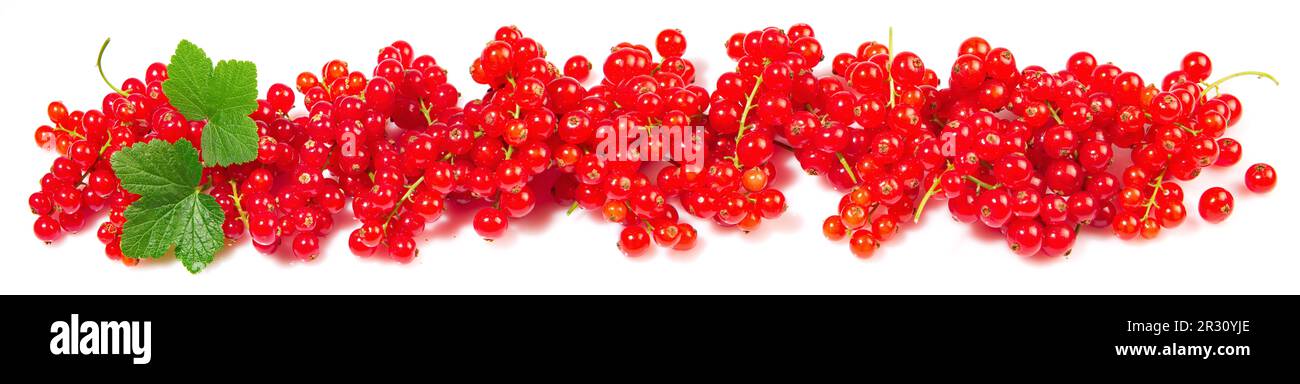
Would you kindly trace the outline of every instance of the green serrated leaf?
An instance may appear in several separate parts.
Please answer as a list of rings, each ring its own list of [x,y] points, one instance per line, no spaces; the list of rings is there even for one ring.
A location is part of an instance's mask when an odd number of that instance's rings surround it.
[[[246,118],[256,110],[258,105],[256,100],[258,96],[257,81],[257,72],[255,64],[248,61],[224,60],[217,63],[209,87],[208,99],[211,108],[207,110],[210,117],[223,116],[227,115],[244,117]]]
[[[141,199],[127,208],[124,214],[127,220],[121,235],[121,246],[124,255],[134,258],[160,258],[175,244],[175,255],[189,271],[196,274],[212,262],[215,254],[223,245],[222,226],[224,215],[214,197],[197,191],[175,202],[165,202],[160,199]]]
[[[175,201],[193,192],[201,178],[202,167],[198,165],[198,154],[187,140],[181,139],[175,145],[162,140],[156,140],[124,148],[112,156],[111,165],[123,188],[132,193],[144,197],[163,199],[169,201]]]
[[[259,138],[255,121],[245,116],[218,115],[209,120],[202,133],[202,144],[205,162],[209,164],[224,165],[241,163],[253,160],[257,155]]]
[[[257,107],[257,95],[256,66],[249,61],[226,60],[218,62],[214,69],[212,60],[203,50],[190,42],[184,40],[179,43],[168,67],[169,78],[163,84],[163,90],[173,105],[189,120],[207,120],[203,134],[203,159],[206,165],[223,166],[251,161],[256,158],[257,142],[256,125],[249,116]]]
[[[163,90],[171,105],[177,108],[187,119],[198,120],[205,120],[207,116],[204,106],[206,97],[205,92],[213,71],[213,65],[211,60],[201,48],[186,40],[182,40],[177,47],[168,67],[168,79],[163,82]]]
[[[123,255],[133,258],[158,258],[174,247],[174,254],[191,273],[197,273],[211,263],[215,254],[223,245],[224,237],[222,229],[224,214],[213,196],[202,193],[198,185],[201,179],[202,166],[198,161],[198,152],[188,141],[182,139],[173,144],[160,140],[138,144],[121,150],[112,157],[111,164],[124,188],[141,197],[124,211],[125,221],[120,242]]]

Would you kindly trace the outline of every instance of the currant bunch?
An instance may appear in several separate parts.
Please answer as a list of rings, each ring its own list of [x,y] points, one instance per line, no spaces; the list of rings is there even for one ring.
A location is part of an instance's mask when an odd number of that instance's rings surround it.
[[[703,168],[680,170],[682,207],[689,213],[697,217],[711,220],[722,227],[736,227],[745,232],[757,230],[763,221],[780,217],[787,208],[785,195],[771,185],[779,175],[772,161],[778,146],[777,139],[783,128],[796,118],[795,113],[810,101],[805,84],[816,80],[811,70],[824,59],[821,46],[811,27],[805,24],[797,24],[786,30],[775,27],[735,34],[727,41],[728,54],[737,64],[736,69],[721,75],[717,81],[717,87],[708,102],[707,128],[701,138],[704,151]]]
[[[903,224],[920,217],[918,211],[935,194],[926,192],[946,172],[945,159],[940,153],[939,126],[935,124],[935,103],[940,97],[938,76],[915,54],[910,52],[892,52],[892,33],[886,44],[870,41],[860,44],[855,52],[837,54],[832,63],[832,76],[820,79],[815,84],[817,107],[803,114],[800,125],[787,128],[787,135],[804,170],[811,174],[824,175],[833,186],[845,192],[838,206],[838,212],[823,221],[823,234],[832,241],[849,240],[851,252],[861,259],[871,257],[880,244],[892,238]]]
[[[460,93],[447,80],[447,71],[430,55],[417,55],[409,43],[399,40],[379,50],[371,76],[349,69],[348,63],[338,59],[325,63],[319,73],[303,72],[296,78],[296,90],[302,94],[307,114],[293,119],[279,118],[270,123],[260,145],[258,162],[265,166],[275,165],[279,192],[265,198],[271,209],[247,215],[249,231],[259,248],[271,253],[280,239],[293,236],[292,253],[300,259],[313,259],[318,252],[319,238],[331,229],[334,215],[350,203],[353,216],[361,225],[348,235],[349,247],[358,256],[369,257],[382,247],[395,261],[408,262],[418,255],[414,238],[442,216],[446,194],[452,191],[449,149],[464,146],[469,133],[465,128],[463,112],[457,105]],[[293,104],[293,91],[286,85],[272,86],[266,100],[278,112]]]
[[[256,161],[202,170],[201,191],[214,197],[226,217],[222,228],[229,243],[249,237],[257,250],[307,261],[320,256],[320,244],[348,205],[359,224],[348,236],[351,252],[366,258],[382,249],[394,260],[406,263],[418,255],[415,241],[451,202],[476,206],[472,227],[487,241],[504,237],[511,222],[531,215],[541,200],[597,212],[622,228],[617,245],[628,256],[643,256],[653,244],[676,250],[694,249],[699,233],[679,216],[679,208],[694,216],[748,232],[785,213],[787,197],[776,187],[778,147],[789,151],[807,174],[821,176],[842,195],[836,212],[823,221],[823,234],[832,241],[848,240],[853,254],[866,259],[909,222],[919,222],[927,203],[945,201],[953,219],[1000,232],[1013,252],[1027,257],[1068,255],[1085,227],[1107,230],[1122,239],[1151,238],[1180,225],[1188,216],[1183,185],[1209,167],[1232,167],[1242,160],[1242,144],[1225,135],[1242,117],[1242,101],[1220,89],[1226,80],[1244,76],[1273,77],[1263,72],[1238,72],[1210,82],[1213,64],[1205,53],[1191,52],[1157,84],[1081,51],[1069,57],[1062,71],[1019,65],[1011,51],[974,36],[961,43],[944,88],[937,73],[912,52],[894,52],[892,30],[886,43],[868,41],[832,58],[829,76],[813,72],[825,57],[812,27],[799,23],[787,29],[772,27],[731,35],[725,46],[736,67],[720,76],[712,93],[696,82],[696,64],[686,58],[687,39],[678,29],[662,30],[651,46],[622,42],[605,55],[596,85],[586,86],[594,64],[577,54],[557,67],[541,44],[512,26],[500,27],[469,68],[472,80],[487,87],[482,96],[459,106],[460,94],[433,56],[419,55],[403,40],[381,48],[369,76],[338,59],[298,76],[293,85],[273,84],[252,114],[259,136]],[[109,257],[131,266],[139,262],[121,255],[124,209],[139,197],[122,189],[107,159],[138,141],[186,139],[200,149],[205,122],[187,121],[162,92],[168,66],[154,62],[142,78],[128,79],[111,89],[97,109],[72,110],[57,100],[46,108],[50,123],[35,129],[35,144],[58,154],[29,200],[37,238],[48,243],[80,230],[104,211],[108,217],[97,229]],[[1233,213],[1235,197],[1222,187],[1203,191],[1197,211],[1207,222],[1220,223]],[[1245,188],[1264,194],[1276,186],[1276,170],[1261,162],[1245,170]]]
[[[1025,256],[1042,255],[1053,257],[1069,254],[1083,226],[1110,228],[1120,239],[1155,238],[1161,230],[1179,226],[1187,215],[1180,182],[1195,179],[1204,167],[1233,165],[1241,147],[1222,135],[1240,114],[1240,102],[1228,94],[1207,95],[1223,81],[1206,84],[1210,71],[1210,59],[1197,51],[1186,56],[1180,69],[1168,74],[1158,87],[1112,64],[1101,64],[1087,51],[1071,55],[1064,70],[1052,73],[1036,65],[1017,70],[1012,53],[1004,48],[993,48],[983,39],[976,37],[964,41],[952,69],[950,87],[941,93],[940,113],[948,122],[940,136],[955,140],[955,153],[949,157],[952,169],[936,185],[949,200],[949,209],[958,221],[979,223],[1003,233],[1012,251]],[[1224,191],[1202,201],[1202,216],[1215,223],[1231,212],[1231,197]],[[1114,159],[1121,148],[1130,154],[1129,159]],[[1221,152],[1220,142],[1231,148]]]
[[[30,195],[29,206],[37,218],[33,226],[35,237],[47,243],[57,241],[65,233],[77,233],[104,211],[108,211],[108,220],[97,227],[97,236],[105,245],[105,253],[111,260],[118,260],[128,266],[136,265],[139,260],[121,257],[120,238],[125,208],[140,197],[122,190],[108,160],[118,151],[137,142],[158,138],[173,141],[183,138],[200,143],[203,122],[188,122],[171,105],[162,91],[162,82],[167,79],[166,65],[154,62],[147,69],[143,78],[129,78],[116,87],[105,78],[105,82],[112,91],[103,98],[99,109],[69,110],[62,101],[50,102],[46,112],[51,124],[38,127],[35,132],[35,142],[40,147],[60,154],[40,181],[40,190]],[[107,40],[100,52],[101,60],[107,44]]]
[[[556,142],[556,166],[561,174],[553,190],[558,202],[572,202],[571,209],[598,210],[607,221],[625,226],[616,244],[628,256],[642,256],[653,244],[681,251],[694,249],[698,232],[690,224],[680,221],[677,209],[669,200],[681,195],[686,178],[699,174],[699,167],[691,167],[695,159],[687,158],[687,152],[703,156],[703,143],[687,135],[704,122],[709,93],[696,83],[694,64],[684,57],[687,40],[679,30],[667,29],[657,35],[654,50],[642,45],[623,42],[614,47],[603,63],[601,83],[588,89],[578,103],[555,106],[562,115]],[[679,135],[652,136],[659,132],[675,132]],[[611,147],[609,151],[601,152],[602,146]]]
[[[454,176],[456,193],[459,201],[481,201],[489,204],[475,212],[473,227],[480,236],[489,241],[503,237],[511,220],[525,217],[534,211],[539,198],[541,175],[554,167],[561,150],[562,136],[566,135],[560,116],[576,109],[588,92],[577,78],[562,75],[555,65],[547,59],[548,53],[542,45],[512,26],[498,28],[493,40],[487,43],[469,70],[474,81],[489,87],[482,98],[470,101],[465,106],[463,127],[454,127],[445,134],[455,169],[447,168],[442,172]],[[591,66],[585,58],[575,57],[565,67],[573,76],[585,77]],[[589,120],[565,117],[563,124],[588,124]],[[590,125],[571,128],[580,132],[575,135],[590,134]]]

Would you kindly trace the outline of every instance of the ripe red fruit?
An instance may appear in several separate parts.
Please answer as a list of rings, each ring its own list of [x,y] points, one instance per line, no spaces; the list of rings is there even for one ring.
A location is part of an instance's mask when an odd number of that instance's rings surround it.
[[[1237,140],[1230,138],[1222,138],[1218,140],[1219,154],[1214,164],[1214,165],[1222,167],[1228,167],[1236,164],[1240,159],[1242,155],[1242,146]]]
[[[850,249],[853,254],[860,259],[867,259],[871,257],[879,246],[879,242],[875,238],[871,231],[867,230],[859,230],[854,231],[850,239]]]
[[[832,215],[824,220],[822,228],[823,234],[828,240],[835,241],[843,240],[847,234],[847,229],[843,223],[841,217],[837,215]]]
[[[673,250],[684,251],[693,249],[698,241],[698,232],[694,227],[686,223],[678,223],[677,225],[679,234],[677,243],[672,246]]]
[[[511,69],[512,63],[512,48],[510,44],[504,41],[494,40],[486,45],[483,50],[479,59],[483,70],[487,75],[493,78],[505,75]]]
[[[585,56],[577,55],[568,59],[565,64],[563,71],[564,75],[575,79],[579,81],[586,81],[592,67],[591,63]]]
[[[387,248],[390,256],[396,261],[403,263],[407,263],[414,259],[419,253],[413,238],[411,236],[403,234],[399,235],[395,234],[389,236]]]
[[[662,57],[679,57],[683,55],[686,48],[686,41],[680,30],[672,29],[667,29],[660,32],[657,37],[655,42],[656,50]]]
[[[1274,168],[1268,164],[1258,163],[1250,167],[1247,171],[1245,177],[1245,184],[1250,191],[1258,193],[1266,193],[1272,190],[1276,186],[1277,178]]]
[[[300,233],[295,238],[292,247],[292,251],[295,257],[302,261],[310,261],[315,259],[319,253],[319,239],[316,235],[309,233]]]
[[[643,255],[648,248],[650,243],[650,237],[644,228],[634,225],[626,227],[621,231],[618,246],[621,251],[626,255],[630,257],[635,257]]]
[[[501,237],[508,228],[508,220],[504,214],[499,209],[493,208],[483,208],[476,213],[474,218],[473,225],[474,230],[482,237],[486,240],[491,241]]]
[[[1022,256],[1032,256],[1039,252],[1043,244],[1044,238],[1044,230],[1043,225],[1036,220],[1032,219],[1018,218],[1013,221],[1008,225],[1006,237],[1007,242],[1012,251]]]
[[[1186,75],[1189,81],[1194,83],[1198,82],[1202,82],[1208,79],[1212,71],[1212,64],[1209,57],[1205,54],[1200,52],[1191,52],[1184,57],[1181,63],[1181,69]]]
[[[51,243],[59,239],[62,234],[62,230],[58,221],[51,217],[46,215],[42,215],[34,222],[34,233],[38,239],[46,243]]]
[[[1199,212],[1202,218],[1208,222],[1213,223],[1218,223],[1223,221],[1231,214],[1234,207],[1234,200],[1232,195],[1226,190],[1220,187],[1214,187],[1205,191],[1202,195],[1199,201]]]
[[[1050,257],[1056,257],[1068,255],[1072,249],[1076,237],[1076,233],[1072,226],[1057,224],[1047,226],[1044,235],[1041,252]]]

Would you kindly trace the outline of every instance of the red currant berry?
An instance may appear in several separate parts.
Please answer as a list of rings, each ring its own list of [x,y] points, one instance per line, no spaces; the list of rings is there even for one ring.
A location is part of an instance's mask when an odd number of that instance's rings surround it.
[[[1032,256],[1039,252],[1043,244],[1044,238],[1044,229],[1041,223],[1034,219],[1018,218],[1011,222],[1008,226],[1006,236],[1006,240],[1012,251],[1022,256]]]
[[[1267,164],[1259,163],[1251,166],[1247,171],[1245,178],[1245,184],[1250,191],[1257,193],[1266,193],[1272,190],[1276,186],[1277,178],[1274,168]]]
[[[296,236],[292,245],[292,250],[293,254],[298,260],[305,261],[310,261],[315,259],[319,253],[319,238],[315,235],[311,233],[301,233]]]
[[[473,226],[474,230],[482,237],[486,240],[491,241],[499,238],[504,234],[508,227],[508,220],[501,210],[494,208],[483,208],[476,213],[474,217]]]
[[[650,237],[644,228],[634,225],[626,227],[621,231],[618,246],[621,251],[626,255],[630,257],[635,257],[643,255],[650,245]]]
[[[698,232],[694,227],[686,223],[677,224],[679,234],[677,243],[673,247],[674,250],[683,251],[691,250],[695,247],[698,240]]]
[[[1214,187],[1205,191],[1202,195],[1199,202],[1199,212],[1202,218],[1208,222],[1213,223],[1218,223],[1224,221],[1232,212],[1234,205],[1234,200],[1232,195],[1226,190],[1220,187]]]
[[[419,253],[414,240],[410,235],[400,234],[393,234],[389,236],[387,248],[390,256],[395,260],[401,263],[408,263],[414,259]]]
[[[848,229],[845,226],[840,216],[836,215],[833,215],[825,219],[822,227],[824,236],[831,241],[839,241],[844,239],[847,234]]]
[[[565,64],[563,71],[564,75],[575,79],[579,81],[585,81],[587,78],[592,68],[592,64],[585,56],[577,55],[568,59]]]
[[[850,238],[850,250],[858,259],[868,259],[873,256],[874,252],[880,245],[870,230],[858,230],[853,232]]]
[[[656,50],[662,57],[679,57],[683,55],[686,48],[686,40],[680,30],[672,29],[667,29],[660,32],[657,37],[655,43]]]
[[[1076,233],[1071,225],[1055,224],[1047,227],[1044,233],[1044,237],[1041,252],[1050,257],[1056,257],[1068,255],[1072,249],[1076,237]]]
[[[38,239],[48,244],[58,240],[62,234],[62,230],[58,221],[47,215],[42,215],[34,222],[34,233]]]

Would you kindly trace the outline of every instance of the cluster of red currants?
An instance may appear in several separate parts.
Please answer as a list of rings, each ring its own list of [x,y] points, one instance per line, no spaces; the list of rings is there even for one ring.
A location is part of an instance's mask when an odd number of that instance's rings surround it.
[[[813,78],[812,69],[824,59],[820,44],[812,28],[805,24],[797,24],[786,30],[774,27],[733,34],[726,42],[728,56],[736,61],[736,69],[722,74],[718,79],[708,106],[707,126],[700,138],[704,156],[700,167],[682,169],[678,178],[681,182],[681,205],[689,213],[700,218],[709,219],[724,227],[736,227],[745,232],[756,230],[764,220],[776,219],[784,213],[787,207],[785,195],[771,184],[778,178],[776,165],[772,161],[778,146],[777,138],[795,117],[796,106],[806,101],[808,94],[801,89],[803,81]]]
[[[777,147],[789,150],[806,173],[823,176],[843,194],[836,213],[823,221],[823,234],[832,241],[848,240],[852,254],[867,259],[906,223],[919,221],[927,203],[945,200],[954,219],[1000,231],[1015,254],[1052,257],[1068,254],[1083,227],[1110,228],[1120,239],[1151,238],[1182,223],[1187,215],[1179,182],[1196,178],[1204,167],[1230,167],[1241,159],[1241,144],[1223,134],[1241,119],[1241,101],[1219,89],[1224,80],[1259,72],[1242,72],[1208,83],[1212,65],[1207,55],[1193,51],[1157,85],[1082,51],[1070,57],[1064,70],[1052,73],[1039,66],[1019,67],[1012,53],[975,36],[961,43],[946,87],[914,52],[894,52],[892,43],[867,42],[833,58],[829,76],[813,73],[825,56],[811,26],[801,23],[784,30],[773,27],[731,35],[725,46],[736,67],[720,76],[712,93],[696,83],[695,64],[685,58],[686,39],[679,30],[663,30],[651,47],[621,42],[605,57],[599,84],[585,87],[594,65],[584,56],[573,56],[558,69],[541,44],[512,26],[500,28],[469,69],[472,80],[487,87],[483,97],[459,106],[460,95],[432,56],[417,54],[402,40],[381,49],[370,77],[337,59],[297,77],[296,88],[274,83],[251,116],[258,128],[257,159],[246,164],[204,168],[203,183],[225,213],[224,234],[232,242],[248,234],[257,250],[271,255],[286,241],[295,260],[313,260],[339,214],[349,205],[358,225],[347,238],[351,251],[366,258],[383,248],[392,259],[407,263],[419,254],[414,239],[441,217],[448,201],[477,206],[472,229],[489,241],[503,237],[511,221],[530,215],[541,200],[597,212],[623,227],[616,245],[628,256],[644,255],[652,245],[682,251],[696,247],[698,231],[679,217],[678,207],[693,216],[748,232],[786,212],[786,196],[775,187]],[[81,229],[91,215],[108,209],[108,219],[98,230],[109,257],[133,265],[119,248],[124,209],[137,197],[123,190],[106,159],[126,145],[156,139],[200,143],[204,122],[187,122],[161,91],[167,66],[155,62],[142,80],[130,78],[104,98],[101,110],[69,111],[60,101],[48,105],[50,124],[35,131],[37,145],[60,153],[30,199],[36,236],[47,243]],[[1204,192],[1198,213],[1209,222],[1223,221],[1233,210],[1233,196],[1219,187]],[[1268,192],[1276,184],[1276,172],[1264,163],[1247,170],[1246,185],[1253,192]],[[299,93],[305,113],[292,113]]]
[[[78,233],[96,215],[107,210],[109,219],[98,227],[98,237],[105,245],[105,252],[110,259],[119,260],[129,266],[137,264],[139,260],[123,257],[120,244],[121,229],[125,222],[124,211],[138,196],[123,190],[108,161],[116,152],[137,142],[159,139],[175,141],[183,137],[195,143],[200,142],[203,122],[187,122],[163,94],[161,84],[167,77],[166,65],[155,63],[148,67],[143,80],[136,78],[126,79],[119,88],[107,83],[114,90],[104,97],[100,108],[83,111],[69,110],[62,102],[56,101],[49,104],[47,112],[51,125],[40,126],[35,132],[35,142],[40,148],[56,151],[59,155],[40,181],[40,190],[29,196],[29,207],[38,217],[33,227],[37,238],[47,243],[58,240],[65,233]]]
[[[934,71],[926,68],[923,61],[914,53],[904,51],[894,54],[890,43],[865,42],[853,53],[841,53],[833,59],[832,76],[818,80],[818,98],[825,101],[819,110],[809,116],[810,125],[818,121],[822,122],[811,139],[813,146],[801,149],[798,154],[805,171],[827,174],[830,183],[846,192],[840,200],[837,213],[823,221],[823,234],[833,241],[849,238],[851,253],[860,258],[870,258],[877,248],[896,234],[901,224],[911,220],[928,199],[925,193],[945,168],[936,110],[939,81]],[[821,120],[810,120],[818,115]]]
[[[700,170],[682,154],[695,153],[704,157],[698,138],[682,136],[691,127],[704,124],[709,95],[703,87],[695,84],[695,65],[682,57],[686,49],[686,40],[679,30],[663,30],[656,38],[654,51],[643,45],[623,42],[612,48],[602,65],[603,80],[585,91],[574,79],[564,80],[565,87],[551,86],[553,97],[566,95],[561,89],[575,88],[581,96],[553,106],[562,116],[555,145],[556,165],[560,174],[553,189],[557,202],[588,210],[598,210],[606,220],[623,226],[617,244],[620,250],[631,257],[645,254],[652,244],[680,251],[694,249],[698,233],[692,225],[679,220],[679,214],[669,199],[680,196]],[[587,63],[586,59],[579,56],[569,60],[565,72],[572,74],[574,68],[586,76],[583,66],[572,63]],[[616,149],[602,152],[601,147]]]
[[[1241,104],[1233,95],[1217,93],[1223,80],[1242,75],[1268,75],[1246,71],[1209,84],[1211,60],[1199,51],[1186,55],[1180,69],[1169,74],[1159,87],[1145,84],[1141,77],[1110,64],[1098,64],[1092,55],[1081,51],[1070,58],[1066,70],[1050,73],[1037,65],[1019,69],[1012,53],[975,36],[961,43],[947,89],[923,88],[915,94],[923,97],[918,134],[908,135],[893,118],[907,115],[891,112],[890,127],[899,132],[903,147],[921,167],[908,178],[896,168],[889,174],[904,181],[905,201],[920,200],[913,219],[918,221],[927,200],[945,200],[956,221],[979,224],[1002,233],[1012,251],[1024,256],[1060,257],[1070,252],[1083,225],[1112,229],[1119,238],[1155,238],[1161,229],[1177,227],[1187,215],[1179,180],[1194,180],[1206,166],[1233,166],[1240,158],[1240,144],[1222,135],[1241,118]],[[826,220],[823,230],[828,238],[839,239],[856,226],[862,226],[863,200],[874,203],[888,194],[888,190],[870,183],[847,194],[839,215]],[[1232,210],[1232,195],[1217,186],[1206,191],[1200,202],[1200,215],[1209,222],[1221,222]],[[847,54],[836,58],[837,69],[854,83],[860,78],[876,80],[876,66],[863,67]],[[1250,190],[1264,192],[1273,187],[1277,178],[1271,167],[1260,163],[1249,170],[1246,183]],[[896,61],[883,73],[897,83],[900,74],[916,75]],[[852,248],[860,257],[871,253],[861,243],[876,243],[882,236],[853,241]],[[894,143],[876,139],[871,150],[893,149]],[[917,179],[930,187],[921,197],[914,194]],[[1115,154],[1127,150],[1131,161],[1115,163]],[[910,99],[907,89],[897,89],[891,98]],[[872,168],[859,163],[855,170],[864,174]]]
[[[433,165],[439,143],[429,132],[447,126],[437,121],[454,121],[459,114],[457,90],[446,81],[446,73],[430,55],[416,56],[409,43],[398,41],[380,50],[372,76],[349,70],[347,62],[332,59],[321,68],[320,75],[305,71],[296,78],[297,91],[302,93],[306,115],[289,116],[297,98],[292,87],[279,83],[272,85],[252,116],[257,124],[259,138],[257,160],[245,164],[205,169],[205,174],[212,182],[211,193],[227,216],[223,228],[228,239],[237,240],[247,233],[258,251],[275,255],[281,244],[289,241],[289,254],[298,260],[309,261],[318,257],[321,239],[334,229],[335,215],[344,209],[351,197],[352,212],[362,226],[350,234],[349,245],[354,252],[367,257],[383,246],[394,260],[409,261],[418,253],[413,237],[442,214],[443,192],[424,177],[437,171]]]
[[[303,93],[309,113],[300,119],[304,125],[303,152],[310,147],[323,147],[308,171],[289,173],[289,185],[296,191],[310,190],[317,183],[324,189],[317,193],[327,213],[339,212],[351,196],[351,212],[360,225],[349,234],[348,243],[353,253],[366,258],[382,247],[395,261],[408,262],[419,254],[414,240],[429,224],[441,218],[447,194],[453,193],[453,170],[449,162],[455,149],[468,147],[470,137],[464,122],[464,113],[457,105],[460,94],[447,80],[447,71],[430,55],[417,55],[407,42],[398,41],[380,50],[370,79],[359,72],[349,72],[347,63],[337,59],[326,63],[319,78],[308,72],[301,73],[296,80],[297,89]],[[300,257],[316,250],[315,237],[309,234],[309,241],[294,240],[293,251]],[[336,178],[337,184],[322,176],[321,169]]]

